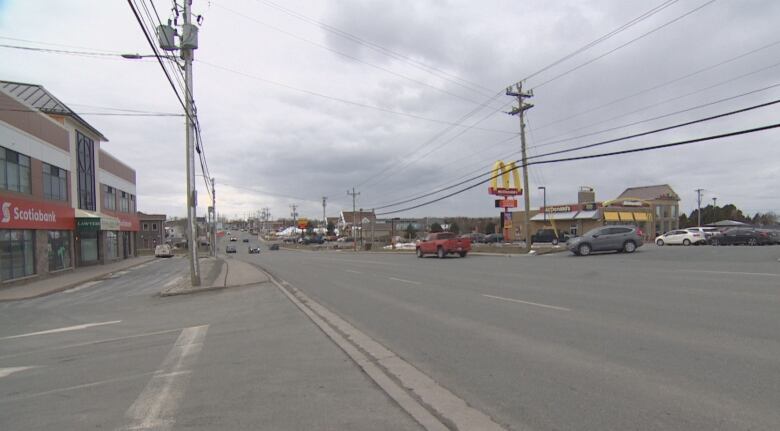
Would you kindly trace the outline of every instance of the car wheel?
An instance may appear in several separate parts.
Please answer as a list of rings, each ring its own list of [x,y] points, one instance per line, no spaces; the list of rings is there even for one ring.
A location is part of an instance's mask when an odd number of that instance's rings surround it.
[[[682,243],[684,247],[685,246],[689,246],[691,245],[691,241],[687,239],[684,239]]]
[[[658,239],[656,242],[656,243],[658,246],[662,246],[664,245],[664,241],[662,239]]]
[[[578,254],[582,256],[586,256],[590,254],[591,252],[591,246],[588,244],[581,244],[578,248]]]
[[[460,257],[462,257],[463,258],[467,256],[467,252],[465,251],[459,253]]]
[[[422,258],[424,255],[420,248],[417,248],[416,250],[416,254],[418,258]]]
[[[750,238],[747,243],[748,245],[752,246],[756,246],[757,244],[757,240],[754,238]]]
[[[552,241],[552,245],[558,245],[559,241],[557,238],[554,238]]]
[[[438,247],[437,250],[437,256],[439,259],[443,259],[446,255],[445,251],[444,251],[443,247]]]
[[[627,253],[633,253],[636,249],[636,244],[632,241],[626,241],[623,247],[622,251],[623,251]]]

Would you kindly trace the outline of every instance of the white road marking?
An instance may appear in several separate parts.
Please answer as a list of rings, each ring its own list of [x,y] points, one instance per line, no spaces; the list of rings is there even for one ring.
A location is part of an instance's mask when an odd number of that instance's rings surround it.
[[[93,286],[98,284],[102,282],[101,280],[97,280],[95,281],[91,281],[87,282],[75,287],[64,291],[63,293],[71,293],[79,291]]]
[[[190,374],[189,368],[194,364],[202,347],[209,325],[203,325],[184,329],[160,367],[153,375],[143,391],[125,414],[131,423],[117,430],[152,430],[167,431],[173,427],[175,420],[174,416],[187,385]]]
[[[54,389],[37,393],[25,394],[7,398],[0,398],[0,403],[10,402],[24,400],[37,397],[55,394],[75,390],[88,388],[124,381],[131,380],[151,375],[153,372],[144,373],[121,377],[72,386]]]
[[[345,271],[350,273],[357,274],[363,274],[362,272],[353,270],[345,269]]]
[[[391,280],[409,284],[421,285],[422,283],[420,282],[408,280],[392,277],[387,277]]]
[[[41,335],[71,331],[84,329],[92,327],[120,323],[121,319],[116,321],[112,321],[93,323],[72,326],[48,330],[30,333],[4,337],[0,338],[0,340],[14,339],[32,336]]]
[[[183,328],[177,328],[175,329],[165,330],[145,333],[135,334],[127,336],[104,339],[86,342],[46,348],[33,350],[24,352],[19,352],[0,356],[0,360],[5,358],[21,356],[47,351],[59,350],[101,344],[126,340],[135,338],[158,335],[181,331]]]
[[[183,278],[183,276],[179,276],[175,278],[166,283],[163,287],[167,288],[168,287],[172,286],[175,284],[179,283]]]
[[[0,368],[0,378],[2,378],[14,373],[26,370],[28,369],[37,368],[37,366],[24,366],[20,367],[16,367]]]
[[[562,311],[572,311],[571,309],[563,307],[555,306],[544,304],[532,302],[515,299],[483,294],[482,296],[494,299],[507,301],[529,305],[552,309]]]
[[[699,270],[677,270],[680,272],[708,273],[715,274],[720,274],[743,275],[767,276],[771,277],[780,277],[780,274],[772,273],[765,273],[743,272],[721,271]]]

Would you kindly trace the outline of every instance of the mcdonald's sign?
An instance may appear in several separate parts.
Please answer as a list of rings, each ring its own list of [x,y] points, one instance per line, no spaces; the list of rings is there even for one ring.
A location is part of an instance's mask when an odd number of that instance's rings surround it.
[[[497,161],[494,165],[491,177],[492,177],[490,185],[488,189],[489,194],[500,196],[510,196],[521,195],[523,191],[520,182],[518,169],[513,161],[506,164],[502,161]],[[500,185],[499,184],[499,179],[501,180]]]

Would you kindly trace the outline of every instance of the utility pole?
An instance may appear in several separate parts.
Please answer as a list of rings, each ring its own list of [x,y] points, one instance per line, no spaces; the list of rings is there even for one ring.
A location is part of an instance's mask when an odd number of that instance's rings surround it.
[[[290,207],[292,211],[291,210],[291,215],[293,219],[293,227],[295,235],[293,236],[297,236],[297,215],[298,215],[296,211],[297,209],[297,205],[295,204],[291,204]]]
[[[322,198],[323,216],[323,226],[324,226],[326,230],[326,235],[327,233],[327,224],[326,209],[326,205],[327,197],[323,196]]]
[[[197,47],[197,27],[191,24],[190,0],[184,0],[183,17],[184,21],[180,46],[181,56],[184,61],[185,83],[186,133],[186,152],[187,202],[187,232],[189,239],[188,254],[192,287],[201,285],[197,246],[198,246],[196,221],[197,199],[197,193],[195,189],[195,172],[194,151],[195,125],[193,121],[195,114],[193,107],[193,78],[192,63],[194,55],[194,51]]]
[[[715,209],[717,200],[717,197],[713,197],[712,199],[713,203],[713,209]]]
[[[523,181],[524,211],[524,215],[523,228],[525,245],[527,250],[530,250],[531,244],[529,228],[530,208],[530,201],[528,183],[528,171],[526,147],[525,126],[524,115],[525,111],[535,106],[529,103],[524,103],[524,99],[533,97],[533,90],[523,93],[522,89],[522,81],[515,84],[515,90],[511,86],[506,89],[506,95],[517,97],[518,106],[513,108],[509,113],[511,115],[518,115],[520,122],[521,150],[522,155]]]
[[[211,239],[212,249],[212,254],[215,258],[217,254],[216,239],[216,228],[217,224],[216,215],[216,209],[215,204],[216,200],[215,183],[215,178],[213,177],[211,178],[212,198],[212,209],[211,213],[212,217],[212,235]]]
[[[355,227],[357,223],[356,202],[356,197],[361,194],[355,191],[355,189],[353,186],[351,193],[347,189],[347,195],[351,196],[353,201],[353,221],[352,228],[353,246],[353,250],[357,252],[357,242],[355,236]]]
[[[697,210],[698,222],[697,226],[701,226],[701,206],[702,192],[705,190],[700,188],[695,190],[697,194]]]

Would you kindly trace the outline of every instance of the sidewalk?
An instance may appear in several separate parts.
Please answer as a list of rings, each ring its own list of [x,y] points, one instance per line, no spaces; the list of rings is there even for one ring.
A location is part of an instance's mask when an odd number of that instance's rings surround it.
[[[162,296],[171,296],[195,293],[205,291],[217,290],[232,287],[239,287],[268,282],[268,276],[250,264],[229,256],[228,257],[206,258],[200,260],[201,286],[193,287],[188,277],[183,277],[176,283],[160,292]]]
[[[153,256],[143,256],[122,260],[114,263],[77,268],[75,270],[43,279],[19,285],[4,287],[0,287],[0,302],[27,299],[38,297],[66,290],[92,280],[104,278],[112,273],[128,269],[151,261],[155,259]]]

